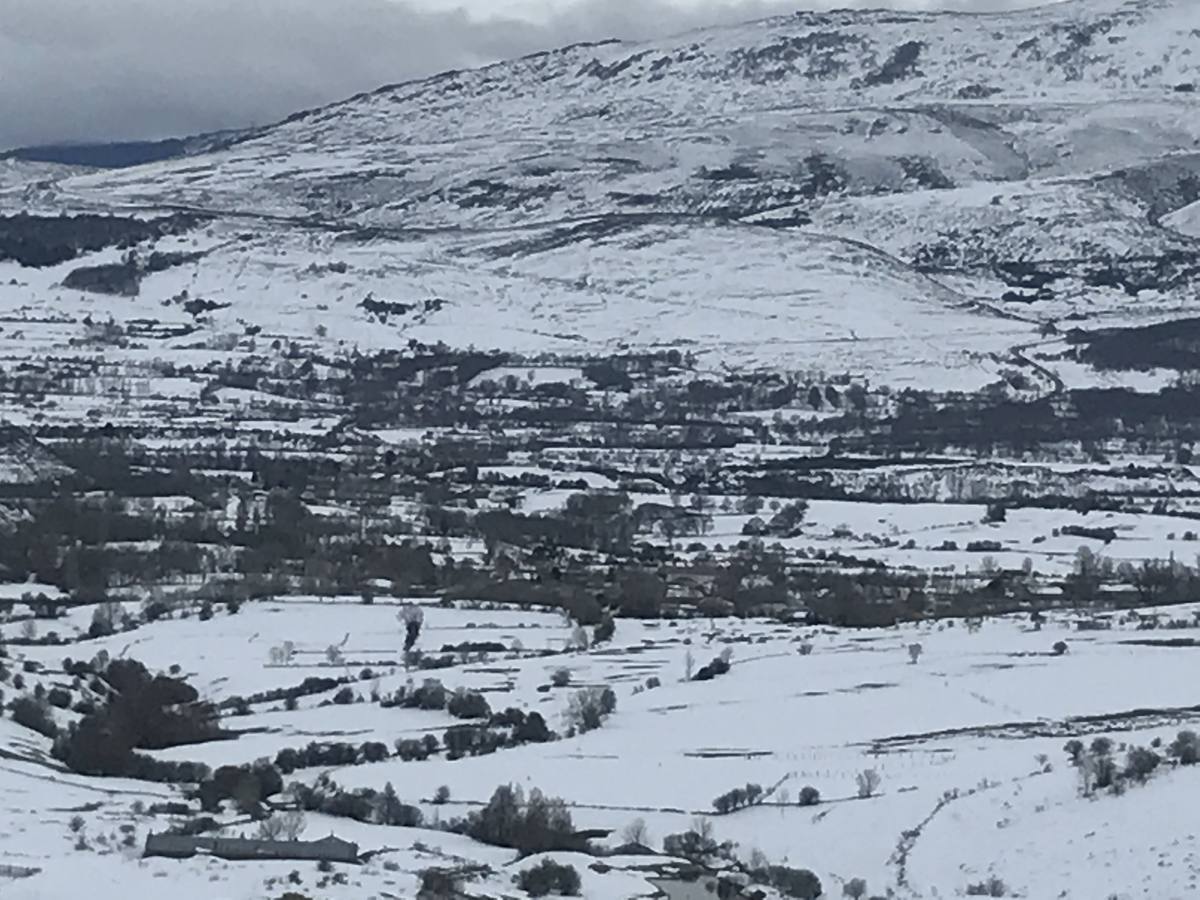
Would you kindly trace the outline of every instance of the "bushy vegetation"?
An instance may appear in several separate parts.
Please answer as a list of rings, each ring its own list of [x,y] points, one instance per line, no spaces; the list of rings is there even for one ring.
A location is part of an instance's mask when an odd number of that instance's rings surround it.
[[[138,243],[170,234],[184,232],[196,225],[198,220],[192,216],[173,216],[149,220],[105,215],[40,216],[19,213],[11,216],[0,216],[0,260],[12,260],[22,266],[39,268],[61,264],[83,253],[95,251],[108,247],[128,248]]]
[[[1096,738],[1088,745],[1077,739],[1069,740],[1064,747],[1070,762],[1078,771],[1080,792],[1087,797],[1098,790],[1106,790],[1114,794],[1123,794],[1130,785],[1144,784],[1162,764],[1163,758],[1154,747],[1159,746],[1157,740],[1153,747],[1131,746],[1127,748],[1123,766],[1113,754],[1116,749],[1111,739],[1102,736]],[[1180,754],[1188,754],[1189,746],[1194,748],[1194,733],[1182,731],[1166,752],[1183,763]]]
[[[199,699],[198,693],[183,680],[163,675],[153,675],[140,663],[130,658],[110,661],[93,679],[92,687],[107,696],[104,704],[58,735],[53,750],[54,755],[74,771],[94,775],[131,775],[137,768],[134,749],[160,749],[210,740],[220,736],[215,707]]]
[[[29,695],[24,695],[14,700],[10,705],[10,713],[14,722],[50,738],[57,737],[58,729],[51,714],[48,703]]]
[[[432,735],[426,735],[421,738],[400,738],[395,743],[395,756],[404,761],[417,761],[426,759],[434,753],[438,752],[440,746],[437,738]]]
[[[579,734],[601,727],[605,718],[616,710],[616,696],[612,689],[606,688],[587,688],[576,691],[571,697],[566,715],[567,723]]]
[[[454,900],[459,894],[460,879],[455,871],[442,868],[426,868],[419,873],[419,883],[418,900]]]
[[[1181,730],[1168,748],[1168,755],[1182,765],[1194,765],[1200,762],[1200,740],[1194,730]]]
[[[697,863],[703,863],[716,859],[733,859],[733,843],[728,841],[718,842],[714,836],[712,826],[708,819],[698,817],[694,822],[692,828],[687,831],[668,835],[663,839],[663,850],[667,855],[682,858]]]
[[[403,803],[398,797],[390,781],[381,792],[370,788],[361,788],[349,791],[341,788],[326,775],[322,775],[312,787],[300,781],[290,785],[289,790],[301,809],[354,819],[360,822],[405,827],[421,827],[424,821],[423,815],[418,807]]]
[[[980,896],[997,898],[1008,896],[1009,890],[1005,882],[998,877],[994,875],[983,881],[966,885],[965,893],[969,896]]]
[[[312,742],[303,748],[284,748],[275,755],[274,764],[285,776],[303,768],[330,768],[384,760],[390,756],[387,746],[380,742],[366,742],[357,746],[343,742]],[[430,738],[432,745],[430,750],[430,742],[419,740],[413,741],[424,755],[418,758],[425,758],[432,752],[436,752],[438,746],[436,738]],[[397,756],[401,754],[397,745]]]
[[[262,803],[269,798],[282,792],[284,786],[281,772],[266,759],[249,765],[226,765],[218,768],[197,786],[196,794],[204,811],[214,813],[219,812],[223,801],[232,799],[238,811],[245,814],[258,815],[263,811]]]
[[[815,900],[823,895],[823,887],[819,878],[809,870],[777,865],[772,865],[750,871],[750,875],[756,882],[770,885],[786,897],[797,898],[797,900]]]
[[[578,896],[581,889],[581,879],[577,870],[569,864],[561,864],[551,859],[544,859],[535,865],[520,871],[515,880],[518,887],[531,896],[540,897],[552,894],[564,896]]]
[[[445,731],[442,741],[446,751],[447,759],[454,760],[467,756],[477,756],[495,752],[509,743],[509,736],[503,731],[490,729],[485,725],[464,724],[453,726]]]
[[[734,788],[715,798],[712,805],[717,813],[724,815],[742,808],[759,804],[763,801],[765,795],[761,784],[748,783],[745,787]]]
[[[521,787],[512,784],[498,786],[485,807],[470,814],[463,826],[463,831],[472,838],[492,845],[511,848],[527,854],[559,850],[580,850],[574,836],[575,830],[569,810],[561,799],[548,797],[535,787],[526,799]]]
[[[491,716],[491,707],[481,693],[459,689],[451,695],[446,705],[447,711],[456,718],[471,719],[486,719]]]
[[[728,648],[706,665],[701,667],[692,677],[693,680],[700,681],[704,681],[711,680],[720,675],[728,673],[731,667],[731,652]]]

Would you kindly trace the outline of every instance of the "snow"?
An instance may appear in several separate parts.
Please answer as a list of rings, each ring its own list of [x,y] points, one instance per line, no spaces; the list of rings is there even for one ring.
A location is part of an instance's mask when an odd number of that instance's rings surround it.
[[[83,314],[146,319],[191,330],[185,337],[150,337],[120,351],[126,383],[159,384],[152,356],[197,366],[265,353],[276,338],[341,352],[402,348],[409,340],[528,354],[612,354],[634,349],[693,349],[703,366],[778,370],[803,366],[898,386],[973,391],[997,380],[1014,347],[1033,345],[1042,322],[1083,310],[1089,322],[1130,305],[1122,294],[1071,283],[1013,317],[996,314],[1003,283],[977,278],[978,296],[912,267],[919,251],[948,242],[970,261],[1038,260],[1187,251],[1192,210],[1165,210],[1164,228],[1150,215],[1135,178],[1153,178],[1159,160],[1193,151],[1200,132],[1190,96],[1176,88],[1200,78],[1192,48],[1200,13],[1186,0],[1076,2],[989,16],[844,12],[804,13],[639,44],[582,46],[382,89],[251,134],[221,150],[131,169],[58,178],[45,190],[61,208],[149,212],[186,207],[226,214],[169,246],[207,252],[201,261],[150,274],[116,313],[106,300],[59,287],[72,267],[116,259],[115,249],[36,272],[0,262],[0,302],[28,320],[0,334],[0,357],[39,354],[95,362],[101,347],[78,342]],[[510,374],[542,384],[577,381],[579,369],[553,363],[481,373],[475,381]],[[922,44],[913,72],[892,80],[877,72],[918,31]],[[1195,293],[1184,284],[1162,296],[1139,296],[1137,315],[1173,312]],[[814,158],[837,162],[840,191],[813,196],[809,180]],[[367,295],[413,308],[382,322],[358,305]],[[197,319],[172,300],[187,295],[231,305]],[[282,405],[282,399],[223,389],[224,406]],[[90,406],[104,422],[134,417],[145,402],[136,389],[127,409]],[[1105,382],[1090,371],[1064,363],[1062,376],[1071,386]],[[812,219],[784,229],[753,224],[799,213]],[[1144,378],[1144,390],[1163,385],[1166,375]],[[912,169],[922,159],[938,177]]]
[[[347,787],[394,785],[400,797],[423,806],[430,821],[467,813],[506,781],[567,798],[578,827],[614,829],[613,842],[634,818],[643,818],[654,840],[687,827],[726,788],[750,781],[782,789],[763,807],[711,818],[718,837],[792,865],[812,868],[827,886],[858,876],[880,889],[898,878],[893,854],[900,835],[928,817],[948,790],[961,794],[924,825],[908,856],[907,878],[916,896],[949,895],[993,873],[1027,895],[1095,896],[1086,854],[1113,862],[1104,875],[1110,890],[1171,896],[1193,877],[1194,862],[1183,834],[1154,824],[1154,817],[1198,788],[1191,769],[1167,769],[1123,797],[1081,798],[1060,747],[1069,734],[1109,733],[1121,740],[1169,739],[1199,714],[1169,710],[1191,706],[1192,650],[1130,645],[1131,623],[1101,632],[1073,632],[1069,616],[1053,616],[1040,632],[1016,618],[992,619],[976,632],[952,621],[864,632],[785,626],[763,621],[662,623],[619,620],[613,644],[542,659],[518,653],[432,672],[450,687],[482,688],[493,706],[536,708],[559,730],[572,688],[541,691],[555,667],[570,668],[573,685],[608,684],[618,693],[617,710],[598,732],[462,760],[388,761],[333,770],[332,779]],[[51,767],[46,740],[0,719],[0,777],[11,823],[0,863],[43,866],[45,873],[10,884],[16,897],[52,896],[60,874],[48,858],[65,852],[100,885],[169,877],[180,882],[181,897],[200,896],[201,884],[241,899],[296,866],[136,859],[136,848],[105,851],[95,845],[96,835],[131,822],[138,842],[156,823],[128,812],[133,800],[173,796],[169,787],[68,775]],[[77,658],[104,647],[162,667],[175,660],[203,694],[215,699],[294,683],[315,671],[310,665],[266,666],[266,635],[295,637],[302,661],[338,630],[350,631],[347,669],[368,658],[396,652],[401,639],[392,608],[347,600],[290,604],[250,603],[237,615],[157,621],[130,634],[71,648]],[[251,729],[235,740],[158,752],[159,757],[219,764],[250,760],[314,740],[385,741],[444,730],[453,721],[443,713],[381,708],[370,702],[323,707],[311,696],[289,714],[266,704],[225,720],[228,727]],[[561,651],[568,629],[558,616],[525,611],[431,608],[422,639],[432,648],[455,639],[521,641],[528,650],[543,646]],[[392,829],[311,815],[307,834],[333,832],[368,849],[419,846],[507,868],[510,855],[437,831]],[[612,878],[587,875],[587,896],[631,896],[646,874],[618,866]],[[732,671],[709,682],[684,681],[689,655],[697,666],[729,647]],[[71,850],[70,808],[93,800],[102,806],[83,815],[92,850]],[[380,890],[403,873],[373,864],[351,873],[351,883]],[[857,800],[855,775],[870,767],[882,776],[879,796]],[[428,852],[399,849],[385,854],[410,873],[429,863]],[[408,676],[387,669],[357,689],[398,687]],[[793,802],[805,784],[820,789],[824,803],[808,809]],[[25,647],[19,652],[53,666],[62,648]],[[436,785],[450,788],[451,801],[437,808],[427,802]],[[910,664],[906,647],[916,641],[925,649],[918,664]],[[1142,710],[1127,735],[1119,715]],[[1068,653],[1051,656],[1050,645],[1065,638]],[[801,639],[813,643],[811,655],[797,653]],[[1170,616],[1188,618],[1191,609],[1171,609]],[[1170,636],[1200,636],[1194,627]],[[642,689],[652,674],[662,686]]]
[[[886,398],[903,389],[976,392],[1020,369],[1028,398],[1114,384],[1149,393],[1176,383],[1177,372],[1103,373],[1072,359],[1051,324],[1089,329],[1171,320],[1196,308],[1195,279],[1129,294],[1066,271],[1044,296],[1011,299],[999,264],[1021,262],[1065,269],[1106,260],[1194,255],[1200,214],[1188,177],[1200,131],[1192,87],[1200,81],[1200,6],[1191,0],[1076,0],[1000,15],[813,11],[639,44],[583,45],[379,90],[254,132],[220,150],[128,170],[82,173],[0,160],[0,193],[10,210],[211,213],[200,229],[138,249],[202,251],[204,258],[145,275],[137,296],[115,299],[62,287],[74,268],[120,261],[116,246],[38,270],[0,260],[0,365],[45,380],[43,389],[0,395],[0,419],[64,435],[80,423],[132,427],[148,450],[215,435],[228,449],[330,439],[356,418],[333,396],[301,400],[220,380],[244,364],[288,384],[304,377],[296,357],[319,358],[321,374],[355,356],[428,344],[522,356],[474,375],[469,390],[512,378],[532,388],[584,387],[588,359],[674,349],[696,363],[673,379],[755,372],[847,379]],[[446,731],[448,713],[383,707],[375,699],[427,676],[483,693],[492,707],[537,710],[561,733],[575,689],[610,685],[619,706],[599,731],[479,757],[367,764],[294,776],[378,789],[389,783],[435,823],[472,811],[507,781],[565,798],[578,826],[614,831],[642,817],[656,843],[707,815],[719,839],[817,873],[831,896],[852,876],[899,898],[951,897],[994,875],[1024,898],[1187,897],[1198,886],[1194,828],[1170,815],[1200,800],[1196,769],[1170,765],[1123,796],[1081,797],[1061,745],[1072,734],[1146,743],[1195,725],[1195,648],[1137,645],[1133,618],[1107,631],[1075,631],[1072,614],[1054,614],[1040,631],[1020,617],[851,631],[754,621],[619,622],[611,645],[573,650],[573,627],[553,611],[427,603],[421,649],[487,641],[506,648],[434,671],[405,671],[398,597],[268,599],[210,619],[168,618],[102,639],[86,639],[92,606],[31,627],[65,636],[71,645],[8,644],[30,688],[68,685],[62,657],[127,656],[181,675],[215,703],[297,685],[311,675],[352,679],[353,704],[331,704],[334,690],[223,717],[236,739],[154,752],[161,760],[243,763],[316,741],[384,742]],[[1116,562],[1194,558],[1198,545],[1180,517],[1147,512],[1159,498],[1174,512],[1197,512],[1197,471],[1130,446],[985,461],[969,456],[831,471],[829,485],[851,496],[883,491],[896,502],[812,501],[799,535],[777,542],[797,566],[837,553],[977,582],[996,566],[1018,571],[1029,558],[1036,588],[1069,571],[1082,544]],[[300,864],[139,859],[145,835],[170,823],[132,806],[182,797],[178,787],[71,775],[50,757],[50,742],[0,717],[0,864],[41,868],[33,877],[2,882],[4,898],[159,896],[256,900],[296,890],[331,900],[413,896],[422,867],[463,859],[492,865],[479,896],[514,896],[515,855],[433,828],[399,829],[310,815],[309,834],[336,833],[382,855],[336,882]],[[483,479],[536,475],[610,491],[622,484],[596,451],[559,432],[556,446],[479,467]],[[557,854],[581,868],[585,896],[614,900],[653,895],[650,875],[630,859],[598,872],[586,858]],[[1019,490],[1025,498],[1138,497],[1117,513],[1023,506],[984,523],[988,502]],[[398,420],[352,435],[407,450],[442,439],[483,440],[487,430],[414,427]],[[748,520],[730,487],[687,552],[737,545]],[[0,482],[49,481],[67,470],[33,443],[3,449]],[[825,454],[817,437],[812,444],[739,446],[710,456],[729,467]],[[482,507],[512,499],[527,514],[561,509],[573,490],[498,488]],[[638,450],[620,471],[638,481],[632,502],[672,502],[653,480],[664,458]],[[746,781],[779,788],[763,806],[715,817],[712,797]],[[732,671],[704,683],[686,675],[730,648]],[[883,777],[879,795],[858,799],[854,776],[871,767]],[[454,558],[483,559],[481,541],[446,540]],[[31,626],[21,606],[0,627],[10,643]],[[790,407],[749,416],[813,420],[828,415]],[[1111,543],[1061,533],[1070,526],[1113,529]],[[912,71],[892,72],[891,61],[919,35]],[[16,583],[0,587],[4,601],[51,589]],[[522,410],[535,401],[505,396],[487,411]],[[822,791],[815,809],[793,802],[805,784]],[[271,664],[270,649],[293,641],[292,663]],[[329,518],[351,511],[335,499],[311,507]],[[191,500],[164,496],[155,504],[177,515]],[[439,784],[451,789],[448,804],[427,803]],[[543,447],[547,432],[508,430]],[[560,666],[571,670],[570,687],[550,684]],[[1192,623],[1193,607],[1162,611]],[[189,298],[218,305],[189,312]]]

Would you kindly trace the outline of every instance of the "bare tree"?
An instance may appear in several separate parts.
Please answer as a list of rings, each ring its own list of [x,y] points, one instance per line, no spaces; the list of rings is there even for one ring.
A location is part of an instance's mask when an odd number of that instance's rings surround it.
[[[279,645],[271,647],[269,651],[269,657],[271,665],[290,665],[293,661],[295,650],[295,644],[291,641],[284,641]]]
[[[589,646],[589,641],[588,634],[582,626],[576,625],[573,631],[569,646],[570,649],[583,650],[587,650]]]
[[[864,799],[874,796],[880,786],[881,780],[880,776],[875,769],[866,769],[859,773],[856,777],[858,797]]]
[[[290,841],[296,841],[305,830],[307,823],[303,812],[299,810],[290,810],[283,813],[278,817],[282,822],[282,831],[285,838]]]
[[[622,834],[623,842],[629,844],[638,844],[646,847],[651,846],[651,840],[645,820],[641,818],[637,818],[630,823],[624,830]]]
[[[325,651],[327,662],[332,665],[342,665],[346,662],[343,653],[343,649],[348,642],[350,636],[348,632],[339,644],[330,644]]]
[[[276,841],[280,839],[284,832],[284,824],[281,816],[273,815],[259,822],[257,835],[258,839],[263,840]]]

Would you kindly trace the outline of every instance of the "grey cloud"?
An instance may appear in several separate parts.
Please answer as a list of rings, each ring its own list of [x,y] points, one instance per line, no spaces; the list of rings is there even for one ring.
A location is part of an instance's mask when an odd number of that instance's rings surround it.
[[[664,0],[585,0],[536,22],[420,9],[398,0],[4,0],[0,23],[0,148],[47,142],[153,138],[269,123],[299,109],[316,106],[385,84],[452,68],[467,67],[576,41],[616,37],[636,39],[795,10],[798,5],[992,8],[1025,5],[1019,0],[831,0],[821,3],[772,0],[715,0],[678,6]]]

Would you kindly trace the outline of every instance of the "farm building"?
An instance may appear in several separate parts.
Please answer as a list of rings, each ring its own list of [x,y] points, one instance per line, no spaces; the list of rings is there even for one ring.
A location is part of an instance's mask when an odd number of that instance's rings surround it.
[[[309,860],[345,863],[359,863],[358,845],[331,835],[316,841],[286,841],[165,834],[152,834],[147,837],[143,857],[189,858],[200,854],[213,856],[228,860]]]

